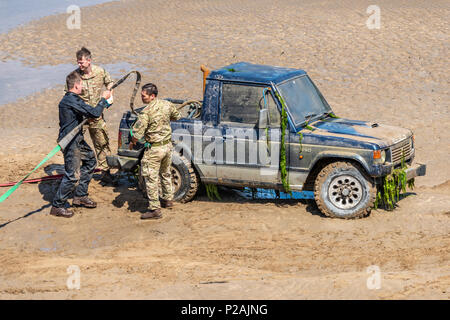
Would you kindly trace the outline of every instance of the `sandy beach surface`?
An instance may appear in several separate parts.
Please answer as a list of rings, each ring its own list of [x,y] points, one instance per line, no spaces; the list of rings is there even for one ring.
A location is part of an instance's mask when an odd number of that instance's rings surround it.
[[[367,218],[347,221],[323,217],[313,203],[293,200],[248,200],[222,189],[223,201],[210,201],[203,193],[188,203],[163,212],[164,219],[143,222],[139,218],[147,204],[135,188],[124,185],[106,187],[93,180],[89,192],[99,205],[95,210],[75,209],[76,214],[71,220],[49,216],[51,201],[59,182],[23,185],[0,206],[0,299],[101,299],[105,298],[198,299],[450,299],[450,173],[448,155],[450,151],[449,74],[449,30],[450,6],[448,1],[376,1],[381,11],[381,29],[370,29],[366,26],[368,1],[355,0],[333,1],[269,1],[205,0],[165,1],[124,0],[81,8],[81,30],[70,30],[66,27],[67,13],[51,15],[0,34],[0,61],[20,60],[27,67],[55,66],[75,63],[75,51],[84,45],[92,51],[94,63],[101,65],[127,63],[142,73],[144,82],[156,82],[163,98],[202,99],[202,75],[198,67],[204,63],[212,69],[240,61],[305,69],[316,83],[337,115],[346,118],[374,121],[413,129],[415,136],[416,162],[427,163],[427,175],[416,179],[416,186],[394,211],[374,210]],[[63,92],[62,82],[0,106],[0,183],[20,180],[55,146],[58,129],[58,104]],[[122,113],[127,110],[132,86],[131,80],[116,89],[114,106],[105,112],[114,153],[117,147],[117,129]],[[63,160],[59,153],[31,177],[61,173]],[[81,272],[81,289],[69,291],[67,267],[77,265]],[[382,286],[371,290],[367,284],[370,265],[379,267]],[[1,195],[8,189],[0,188]]]

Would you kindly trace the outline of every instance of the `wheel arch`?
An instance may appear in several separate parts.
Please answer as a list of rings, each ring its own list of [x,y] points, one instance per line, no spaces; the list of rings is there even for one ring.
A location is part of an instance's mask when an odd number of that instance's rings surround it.
[[[350,153],[334,153],[322,152],[317,155],[314,159],[310,168],[309,173],[305,182],[303,190],[307,190],[311,191],[314,190],[314,183],[320,171],[326,166],[331,163],[341,161],[347,161],[352,163],[356,165],[362,172],[364,174],[370,177],[367,163],[361,155],[357,155]]]
[[[182,198],[174,200],[184,203],[191,200],[196,194],[201,181],[197,171],[192,161],[183,154],[183,148],[178,151],[174,151],[172,154],[172,166],[183,176],[189,176],[188,180],[186,185],[187,189],[182,189],[186,192],[182,194]],[[181,172],[180,168],[184,168]],[[173,196],[176,196],[175,192]]]
[[[173,155],[176,154],[182,156],[184,156],[191,164],[193,168],[196,172],[200,180],[202,176],[203,178],[203,174],[196,162],[193,159],[191,148],[188,144],[181,142],[179,143],[174,144],[174,148]]]

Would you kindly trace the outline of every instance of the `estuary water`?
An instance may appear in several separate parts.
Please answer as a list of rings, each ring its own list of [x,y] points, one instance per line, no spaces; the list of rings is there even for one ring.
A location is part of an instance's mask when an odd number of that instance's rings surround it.
[[[9,60],[7,61],[0,61],[0,105],[13,102],[20,98],[33,94],[47,88],[51,88],[60,85],[64,85],[66,75],[77,68],[75,64],[45,65],[37,67],[33,67],[24,64],[20,61],[16,60]],[[113,80],[117,80],[122,75],[134,68],[132,64],[124,62],[120,63],[99,65],[106,69],[112,76]]]
[[[76,5],[80,7],[88,6],[108,2],[107,0],[0,0],[0,33],[5,33],[16,27],[23,25],[31,21],[47,16],[60,13],[65,13],[70,5]]]

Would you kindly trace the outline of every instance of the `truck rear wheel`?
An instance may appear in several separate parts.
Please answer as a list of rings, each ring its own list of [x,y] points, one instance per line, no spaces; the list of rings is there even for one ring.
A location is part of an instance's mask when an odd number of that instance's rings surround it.
[[[374,204],[376,196],[376,186],[356,165],[350,162],[333,162],[322,169],[315,180],[314,191],[315,200],[321,212],[330,217],[347,219],[356,218],[360,218],[369,214]]]
[[[171,169],[172,175],[172,179],[174,191],[174,200],[183,203],[187,202],[193,199],[196,194],[200,184],[200,180],[191,163],[186,157],[177,153],[173,153],[172,158],[172,165]]]
[[[172,158],[171,172],[172,176],[172,183],[174,195],[174,201],[177,201],[183,203],[187,202],[193,199],[198,189],[200,180],[192,166],[191,162],[181,155],[177,153],[173,153]],[[145,198],[147,196],[146,189],[144,180],[140,170],[138,182],[139,188],[143,193]],[[161,188],[160,190],[159,190],[161,195]]]

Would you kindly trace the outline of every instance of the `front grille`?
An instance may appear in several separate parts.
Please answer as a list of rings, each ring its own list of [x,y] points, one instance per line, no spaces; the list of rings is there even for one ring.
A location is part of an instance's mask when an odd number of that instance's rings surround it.
[[[394,165],[402,162],[402,158],[403,156],[405,160],[407,160],[411,157],[412,147],[412,142],[411,138],[407,138],[391,147],[391,160]]]

